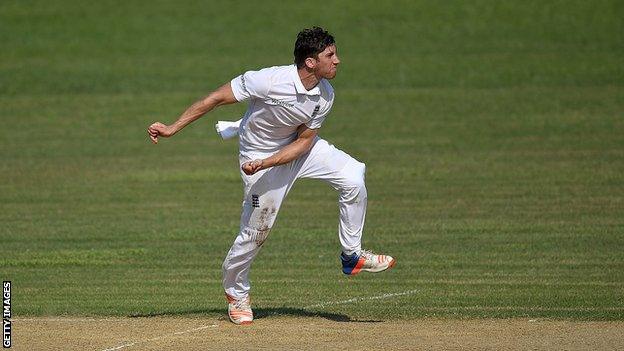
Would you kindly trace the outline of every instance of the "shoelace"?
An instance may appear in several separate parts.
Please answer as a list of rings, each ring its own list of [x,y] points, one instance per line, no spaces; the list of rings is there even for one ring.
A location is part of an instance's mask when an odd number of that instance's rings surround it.
[[[236,301],[234,304],[235,308],[240,309],[249,309],[250,307],[250,303],[248,298],[244,298],[246,299],[241,299]]]
[[[365,257],[366,259],[370,259],[374,256],[376,256],[377,255],[373,252],[369,250],[365,250],[364,249],[360,250],[360,257]]]

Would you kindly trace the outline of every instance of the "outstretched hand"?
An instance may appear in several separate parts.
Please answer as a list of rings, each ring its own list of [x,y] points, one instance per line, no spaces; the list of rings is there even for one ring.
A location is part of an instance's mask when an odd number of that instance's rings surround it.
[[[170,127],[164,124],[159,122],[154,123],[148,127],[148,134],[153,143],[156,144],[158,143],[158,137],[160,136],[165,137],[169,137],[174,134]]]
[[[242,164],[241,168],[247,176],[248,175],[252,175],[262,169],[263,164],[263,160],[252,160],[254,161],[249,161]]]

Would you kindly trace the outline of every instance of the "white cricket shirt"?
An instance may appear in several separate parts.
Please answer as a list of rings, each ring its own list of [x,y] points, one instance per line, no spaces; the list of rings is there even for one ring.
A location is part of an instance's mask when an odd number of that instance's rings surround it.
[[[242,120],[239,131],[239,148],[242,155],[252,158],[259,155],[273,154],[296,139],[298,127],[303,124],[312,129],[319,129],[331,108],[334,100],[333,88],[327,80],[323,78],[312,90],[306,90],[298,75],[296,65],[276,66],[262,69],[258,71],[249,71],[233,79],[231,85],[235,98],[239,101],[249,100],[249,106]]]

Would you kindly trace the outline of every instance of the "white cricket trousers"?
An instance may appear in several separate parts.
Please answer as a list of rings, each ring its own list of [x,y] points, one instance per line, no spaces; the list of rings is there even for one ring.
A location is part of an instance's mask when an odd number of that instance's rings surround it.
[[[318,138],[311,150],[297,159],[286,164],[263,170],[251,176],[241,173],[244,185],[244,198],[239,232],[223,263],[223,284],[226,293],[236,298],[244,298],[249,294],[250,284],[248,276],[251,264],[271,230],[283,201],[296,179],[301,178],[323,179],[339,192],[339,236],[343,251],[349,253],[360,249],[367,203],[367,193],[364,182],[365,174],[365,165],[322,139]],[[242,156],[238,159],[241,165],[250,159]]]

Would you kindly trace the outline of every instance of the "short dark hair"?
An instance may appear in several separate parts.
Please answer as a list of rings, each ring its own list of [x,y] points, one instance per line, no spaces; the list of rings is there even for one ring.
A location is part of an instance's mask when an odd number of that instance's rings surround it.
[[[310,57],[318,58],[318,54],[324,51],[329,46],[335,43],[334,37],[325,30],[319,27],[315,26],[308,29],[304,29],[298,33],[294,50],[294,61],[299,69],[305,65],[305,60]]]

